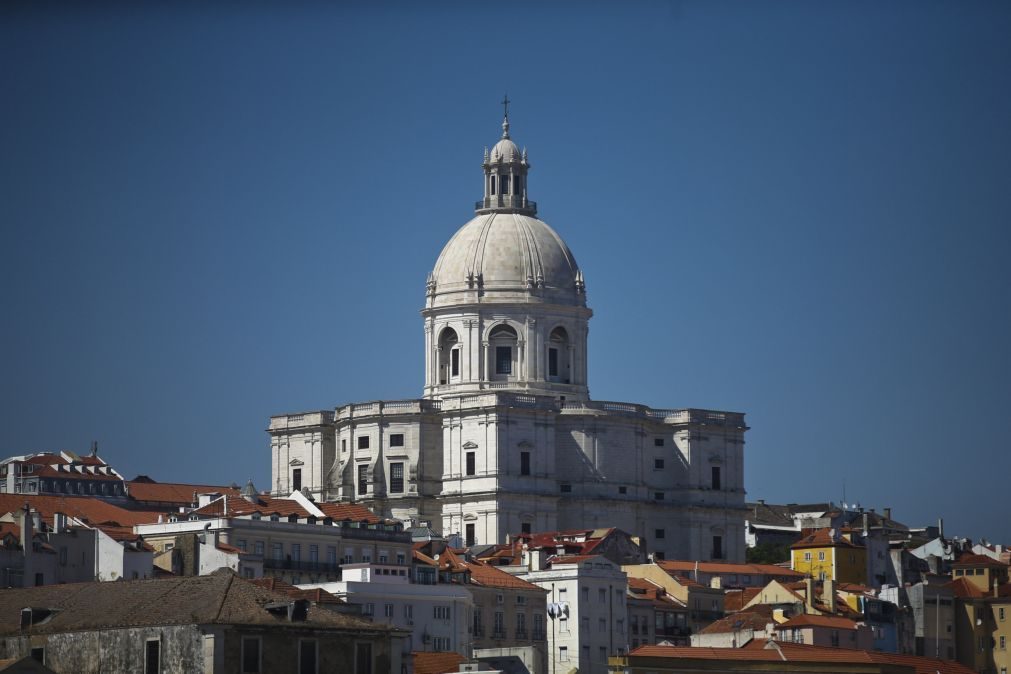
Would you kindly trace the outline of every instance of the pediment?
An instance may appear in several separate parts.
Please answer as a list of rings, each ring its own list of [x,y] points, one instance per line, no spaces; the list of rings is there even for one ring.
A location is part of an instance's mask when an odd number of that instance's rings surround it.
[[[478,445],[472,441],[467,441],[467,442],[463,444],[463,448],[466,449],[474,449],[478,448]]]
[[[300,460],[296,458],[297,459],[292,459],[289,463],[290,466],[301,466],[305,464]]]
[[[518,443],[518,447],[523,448],[532,448],[534,444],[529,441],[524,439]]]

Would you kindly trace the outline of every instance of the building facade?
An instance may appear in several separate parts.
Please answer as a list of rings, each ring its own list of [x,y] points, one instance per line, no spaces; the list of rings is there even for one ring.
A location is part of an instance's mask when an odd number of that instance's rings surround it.
[[[473,218],[448,241],[428,278],[423,319],[425,378],[421,399],[347,404],[334,409],[276,416],[270,419],[273,494],[304,490],[320,501],[356,501],[387,517],[428,523],[444,535],[458,534],[474,545],[504,542],[508,533],[619,526],[670,558],[744,560],[744,414],[696,409],[657,409],[638,404],[590,400],[586,340],[590,317],[584,275],[564,240],[537,216],[537,204],[528,198],[529,156],[512,141],[506,117],[500,141],[483,157],[484,191]]]

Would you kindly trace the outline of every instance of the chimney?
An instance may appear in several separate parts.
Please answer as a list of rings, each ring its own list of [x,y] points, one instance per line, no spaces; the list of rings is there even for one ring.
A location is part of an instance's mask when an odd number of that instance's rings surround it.
[[[54,525],[53,532],[59,534],[64,532],[66,528],[66,515],[59,512],[55,512],[53,518]]]
[[[810,613],[814,613],[814,606],[815,590],[813,577],[807,576],[805,579],[805,587],[806,591],[805,602],[805,612]]]
[[[891,507],[885,507],[883,510],[884,515],[885,519],[890,520],[892,515],[892,511]]]
[[[938,518],[938,537],[943,540],[944,538],[944,523],[943,518]]]
[[[869,534],[869,521],[868,514],[865,512],[862,517],[862,521],[863,537],[867,538]]]
[[[21,541],[24,561],[23,564],[23,578],[22,587],[31,587],[34,583],[33,554],[33,540],[34,536],[33,523],[33,519],[29,504],[26,501],[19,515],[19,525],[21,529]]]
[[[823,582],[823,592],[822,601],[827,607],[830,613],[835,613],[836,584],[835,580],[827,579]]]

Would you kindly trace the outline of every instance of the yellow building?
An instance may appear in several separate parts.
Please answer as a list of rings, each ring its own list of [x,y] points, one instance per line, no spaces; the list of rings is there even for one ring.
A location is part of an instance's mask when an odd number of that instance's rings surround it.
[[[957,660],[978,673],[1007,674],[1011,666],[1011,586],[1008,582],[1008,565],[983,555],[965,554],[952,564],[952,574],[954,579],[950,585],[956,596],[955,627]]]
[[[866,548],[854,540],[854,533],[850,530],[818,529],[791,546],[791,568],[819,580],[832,580],[839,582],[862,584],[867,584],[867,557]]]

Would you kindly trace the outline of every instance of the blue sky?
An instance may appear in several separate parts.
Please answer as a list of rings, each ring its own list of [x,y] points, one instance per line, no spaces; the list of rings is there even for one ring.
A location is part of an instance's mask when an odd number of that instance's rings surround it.
[[[424,282],[444,242],[468,219],[481,188],[480,155],[499,135],[502,95],[509,92],[513,138],[530,149],[530,192],[545,219],[567,240],[586,276],[591,307],[590,384],[594,399],[746,411],[751,428],[746,449],[748,498],[797,503],[847,498],[919,526],[944,516],[948,532],[1011,542],[1001,498],[1011,466],[1011,234],[1011,6],[1003,2],[761,2],[467,3],[4,4],[0,11],[0,182],[2,349],[0,451],[87,450],[91,439],[128,478],[141,472],[166,481],[269,483],[268,416],[368,399],[417,397],[422,387]]]

